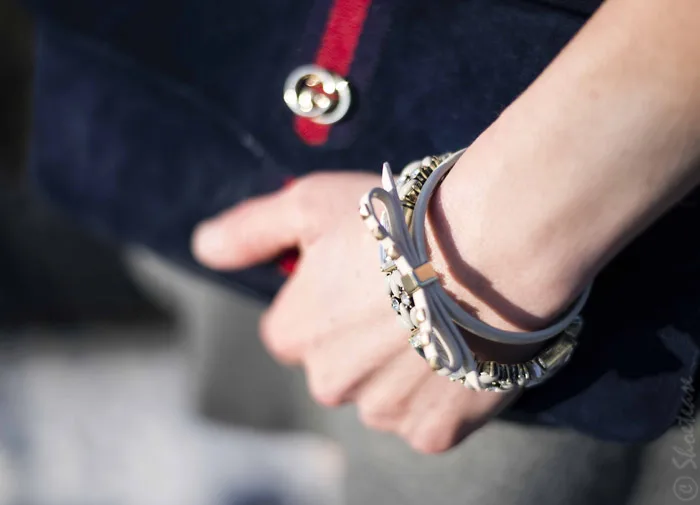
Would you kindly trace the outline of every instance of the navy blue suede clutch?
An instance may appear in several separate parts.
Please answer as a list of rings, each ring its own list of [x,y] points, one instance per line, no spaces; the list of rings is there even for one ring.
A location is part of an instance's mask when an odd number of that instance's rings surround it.
[[[312,62],[330,0],[223,2],[212,0],[106,0],[35,0],[28,2],[37,16],[37,55],[31,163],[33,182],[47,199],[98,234],[119,242],[142,244],[175,261],[263,299],[270,300],[285,278],[274,264],[231,274],[211,273],[196,265],[188,250],[194,224],[246,198],[279,188],[287,178],[322,169],[378,169],[385,160],[399,168],[412,159],[469,145],[545,67],[600,3],[596,0],[440,0],[374,0],[347,79],[355,86],[357,105],[348,120],[333,127],[326,145],[313,147],[302,142],[294,130],[292,115],[282,100],[282,84],[293,67]],[[601,274],[585,313],[587,325],[581,347],[570,364],[553,382],[526,393],[512,411],[544,423],[571,427],[604,439],[635,442],[659,437],[675,420],[684,397],[682,378],[695,378],[700,334],[700,251],[683,240],[700,218],[696,192],[636,241]]]

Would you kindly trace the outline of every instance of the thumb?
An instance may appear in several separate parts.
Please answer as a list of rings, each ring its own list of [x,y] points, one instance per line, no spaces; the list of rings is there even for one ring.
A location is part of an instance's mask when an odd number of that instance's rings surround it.
[[[198,225],[194,232],[192,240],[192,251],[196,259],[209,268],[224,270],[233,270],[247,267],[273,259],[285,250],[293,248],[300,242],[300,223],[298,207],[292,204],[288,190],[284,189],[277,192],[246,201]]]

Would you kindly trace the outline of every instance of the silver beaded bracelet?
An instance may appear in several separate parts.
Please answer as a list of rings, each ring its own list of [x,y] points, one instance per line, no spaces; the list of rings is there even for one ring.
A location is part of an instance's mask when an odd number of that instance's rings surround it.
[[[577,344],[583,321],[579,314],[590,292],[590,284],[563,317],[547,328],[534,332],[514,332],[497,329],[477,319],[463,309],[442,288],[428,259],[424,225],[429,200],[433,192],[462,154],[463,150],[456,153],[433,157],[409,164],[395,181],[388,163],[383,164],[382,188],[374,188],[363,197],[360,203],[360,213],[369,230],[380,243],[381,268],[385,275],[391,303],[400,321],[411,333],[409,342],[438,374],[447,376],[471,389],[506,392],[516,388],[528,388],[542,383],[550,378],[569,361]],[[477,360],[460,332],[459,327],[490,341],[515,345],[552,341],[532,359],[524,363],[508,364]],[[379,218],[374,205],[376,199],[386,207]]]

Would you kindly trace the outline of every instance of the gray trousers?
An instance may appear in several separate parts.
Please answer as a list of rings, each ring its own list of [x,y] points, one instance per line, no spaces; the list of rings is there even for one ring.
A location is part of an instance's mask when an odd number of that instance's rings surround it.
[[[137,251],[128,255],[136,277],[158,297],[176,306],[190,335],[197,380],[197,393],[201,410],[210,417],[235,424],[275,430],[310,430],[334,439],[343,450],[345,472],[343,498],[345,505],[457,505],[578,505],[667,505],[700,502],[695,481],[700,482],[700,472],[696,468],[694,445],[700,431],[673,429],[658,441],[647,445],[625,445],[598,441],[572,431],[516,424],[496,419],[450,452],[436,456],[417,455],[395,436],[366,430],[359,422],[352,406],[329,411],[317,407],[309,400],[301,373],[278,366],[267,356],[257,337],[257,321],[263,306],[172,267],[148,254]]]

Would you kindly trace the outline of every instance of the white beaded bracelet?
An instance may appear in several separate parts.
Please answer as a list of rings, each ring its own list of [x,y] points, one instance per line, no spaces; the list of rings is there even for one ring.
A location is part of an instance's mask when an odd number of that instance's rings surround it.
[[[361,199],[359,212],[367,226],[380,243],[383,270],[387,276],[388,286],[393,305],[403,323],[413,332],[410,341],[436,372],[462,382],[469,388],[478,390],[507,391],[517,387],[530,387],[541,383],[549,378],[569,360],[576,345],[582,322],[579,314],[590,292],[590,284],[563,317],[547,328],[533,332],[514,332],[497,329],[477,319],[463,309],[442,288],[429,261],[425,239],[425,222],[429,200],[433,192],[462,154],[464,150],[442,158],[431,158],[409,165],[400,176],[398,189],[388,163],[383,164],[382,188],[374,188]],[[458,326],[485,339],[505,344],[520,345],[554,340],[534,358],[526,363],[510,364],[477,361],[459,330]],[[385,209],[378,218],[373,202],[375,199],[383,202]]]

